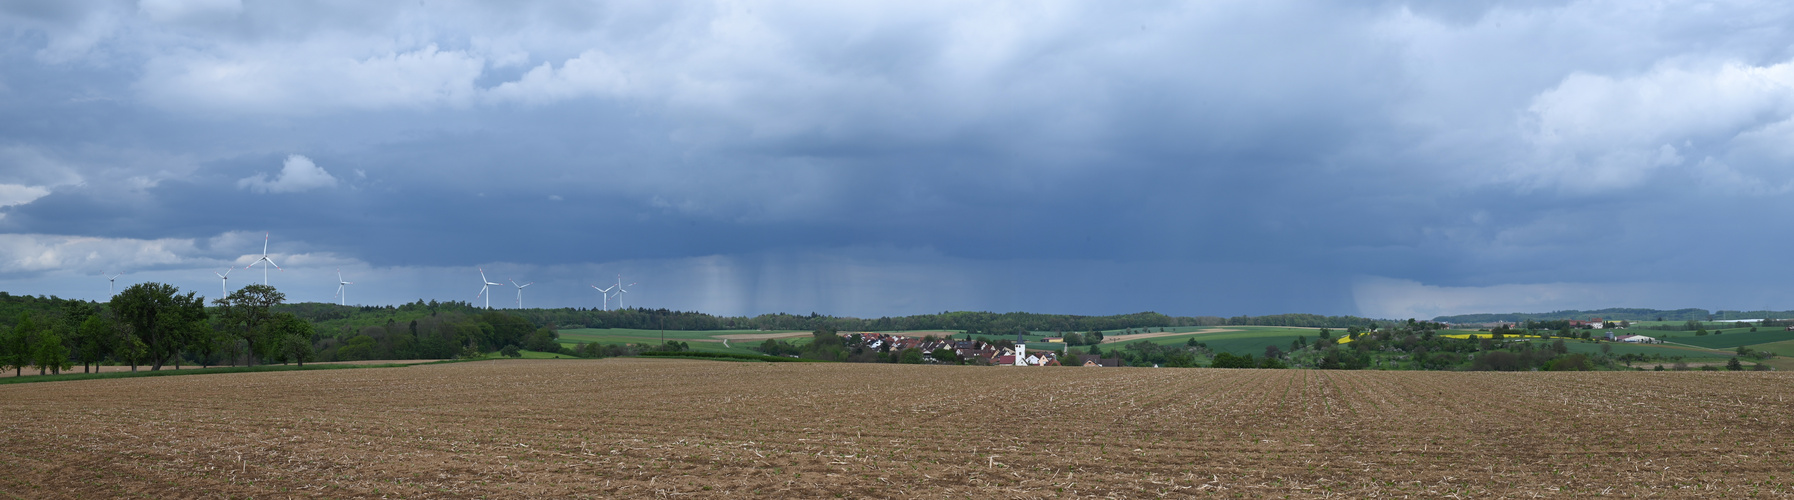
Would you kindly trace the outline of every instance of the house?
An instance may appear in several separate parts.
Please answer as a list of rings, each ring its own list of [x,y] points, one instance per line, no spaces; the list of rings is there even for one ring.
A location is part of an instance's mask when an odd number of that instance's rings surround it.
[[[1094,356],[1082,356],[1083,366],[1090,367],[1118,367],[1122,366],[1121,362],[1119,358],[1101,358]]]
[[[1631,343],[1659,343],[1659,340],[1655,338],[1642,335],[1624,335],[1616,338],[1617,341]]]

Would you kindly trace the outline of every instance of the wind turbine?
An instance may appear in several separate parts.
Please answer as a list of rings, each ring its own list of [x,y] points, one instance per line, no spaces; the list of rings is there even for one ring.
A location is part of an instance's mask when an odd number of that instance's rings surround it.
[[[245,268],[248,269],[256,264],[265,262],[264,267],[264,285],[268,285],[268,276],[267,269],[270,264],[277,269],[283,270],[269,258],[267,254],[269,234],[265,232],[264,247],[264,251],[261,257]]]
[[[609,292],[616,286],[599,289],[596,285],[591,285],[592,288],[601,292],[601,296],[604,300],[604,305],[603,310],[608,310],[608,301],[610,297]]]
[[[221,278],[221,297],[228,297],[228,274],[234,270],[234,267],[228,267],[222,274],[215,272],[215,275]]]
[[[339,305],[346,305],[346,296],[345,289],[346,285],[353,284],[352,282],[343,281],[340,271],[339,267],[336,272],[339,276],[339,287],[335,295],[339,298]]]
[[[533,284],[533,282],[527,283],[520,285],[517,284],[513,278],[509,280],[517,289],[517,299],[518,309],[522,309],[522,289]]]
[[[623,287],[628,286],[634,286],[640,283],[632,283],[628,285],[622,285],[620,276],[618,274],[617,283],[614,287],[616,292],[613,296],[618,299],[619,309],[623,309],[621,298],[621,294],[629,292]]]
[[[489,310],[490,308],[490,299],[489,286],[496,285],[502,285],[502,284],[488,281],[490,280],[484,276],[483,269],[479,269],[482,279],[483,286],[480,292],[476,296],[476,298],[485,297],[485,308]]]
[[[117,277],[122,276],[122,272],[118,274],[108,277],[109,283],[109,293],[112,295],[116,295],[115,286],[115,281]]]

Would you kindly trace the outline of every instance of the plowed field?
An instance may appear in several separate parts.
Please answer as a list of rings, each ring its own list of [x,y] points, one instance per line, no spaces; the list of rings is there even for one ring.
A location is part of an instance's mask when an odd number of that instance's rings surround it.
[[[496,361],[401,368],[183,376],[0,386],[0,492],[23,498],[84,497],[611,497],[615,496],[882,497],[1326,497],[1402,496],[1440,498],[1612,495],[1737,497],[1794,495],[1793,377],[1780,373],[1672,372],[1626,373],[1470,373],[955,367],[615,359]]]

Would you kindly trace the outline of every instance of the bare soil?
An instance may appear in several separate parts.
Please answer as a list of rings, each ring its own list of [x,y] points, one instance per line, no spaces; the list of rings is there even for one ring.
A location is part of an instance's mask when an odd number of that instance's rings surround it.
[[[33,498],[173,497],[178,498],[301,497],[362,498],[800,497],[1153,498],[1162,496],[1491,498],[1548,496],[1767,497],[1792,496],[1794,377],[1784,373],[1676,372],[1488,373],[1106,368],[1024,368],[612,359],[608,360],[507,360],[384,369],[228,374],[0,385],[0,495]]]

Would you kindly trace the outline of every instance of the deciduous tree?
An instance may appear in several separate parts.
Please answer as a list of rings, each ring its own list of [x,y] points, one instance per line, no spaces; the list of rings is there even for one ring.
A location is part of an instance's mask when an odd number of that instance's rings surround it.
[[[112,299],[111,308],[121,322],[129,327],[130,334],[143,344],[145,360],[152,371],[159,370],[164,363],[184,349],[203,329],[207,315],[202,300],[193,291],[181,296],[178,288],[167,284],[150,282],[131,286]]]
[[[269,309],[285,301],[284,294],[270,286],[251,284],[232,292],[229,296],[213,301],[221,310],[223,328],[244,341],[248,349],[247,365],[253,366],[255,357],[269,357],[274,353],[270,351],[282,338],[269,336],[268,328],[273,316]]]
[[[32,348],[33,344],[32,337],[36,334],[37,328],[29,313],[21,312],[18,320],[13,329],[9,331],[0,332],[4,337],[0,342],[0,369],[11,366],[15,371],[15,376],[21,376],[23,367],[32,362],[33,355]]]

